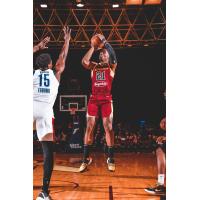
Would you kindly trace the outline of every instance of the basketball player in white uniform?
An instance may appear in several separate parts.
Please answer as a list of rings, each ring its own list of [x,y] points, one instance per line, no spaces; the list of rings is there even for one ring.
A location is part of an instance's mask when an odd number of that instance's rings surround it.
[[[51,58],[49,54],[45,53],[40,54],[36,59],[36,65],[40,68],[34,71],[33,80],[33,119],[36,123],[37,136],[42,145],[44,161],[43,171],[44,169],[42,190],[36,200],[50,200],[49,192],[48,188],[49,188],[50,181],[53,168],[53,123],[54,119],[53,106],[57,96],[60,78],[61,78],[61,75],[65,68],[65,64],[66,58],[68,53],[71,31],[67,26],[67,30],[64,26],[63,30],[64,32],[64,44],[61,51],[58,59],[55,66],[55,70],[52,70],[52,62]],[[47,48],[46,45],[49,41],[51,39],[47,36],[44,40],[37,45],[33,47],[33,52],[43,49]]]

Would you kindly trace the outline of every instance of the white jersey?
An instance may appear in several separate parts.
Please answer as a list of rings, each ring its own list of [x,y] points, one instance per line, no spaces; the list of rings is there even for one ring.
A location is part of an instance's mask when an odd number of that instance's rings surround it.
[[[33,101],[46,103],[52,106],[52,108],[54,104],[57,96],[58,91],[59,83],[57,79],[54,74],[53,70],[50,69],[43,71],[39,69],[37,70],[35,70],[35,72],[33,76]]]

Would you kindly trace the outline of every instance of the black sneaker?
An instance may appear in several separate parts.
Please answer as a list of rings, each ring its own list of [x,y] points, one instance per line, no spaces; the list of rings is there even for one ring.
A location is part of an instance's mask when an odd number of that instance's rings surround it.
[[[37,200],[52,200],[50,196],[48,195],[50,194],[45,193],[47,192],[41,191],[36,199]]]
[[[108,170],[112,172],[116,171],[115,170],[115,166],[114,159],[110,158],[107,159]]]
[[[164,185],[160,185],[158,184],[154,187],[149,187],[144,189],[145,191],[151,194],[165,194],[166,192],[166,187]]]
[[[86,170],[88,165],[90,165],[92,162],[92,158],[90,157],[88,158],[87,159],[87,160],[82,162],[82,163],[79,169],[79,172],[82,172]]]

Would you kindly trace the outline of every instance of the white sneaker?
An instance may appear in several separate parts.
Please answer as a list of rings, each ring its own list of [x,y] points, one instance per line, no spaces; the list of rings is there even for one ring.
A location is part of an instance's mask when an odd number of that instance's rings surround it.
[[[37,200],[52,200],[50,196],[48,195],[50,194],[45,193],[47,192],[41,191],[36,199]]]
[[[92,162],[92,158],[90,157],[85,161],[87,162],[83,162],[80,167],[79,170],[79,172],[82,172],[86,170],[88,165],[90,165]]]
[[[116,171],[115,170],[115,166],[114,159],[108,158],[107,160],[108,170],[112,172]]]

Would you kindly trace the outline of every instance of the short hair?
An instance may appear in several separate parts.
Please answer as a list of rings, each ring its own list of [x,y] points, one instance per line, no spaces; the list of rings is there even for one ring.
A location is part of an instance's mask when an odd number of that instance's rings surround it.
[[[110,53],[107,51],[108,50],[104,48],[100,50],[100,54],[101,52],[104,53],[106,52]]]
[[[48,66],[51,62],[52,61],[51,56],[47,53],[42,53],[44,54],[40,54],[36,59],[36,66],[42,69],[44,69],[48,68]]]

